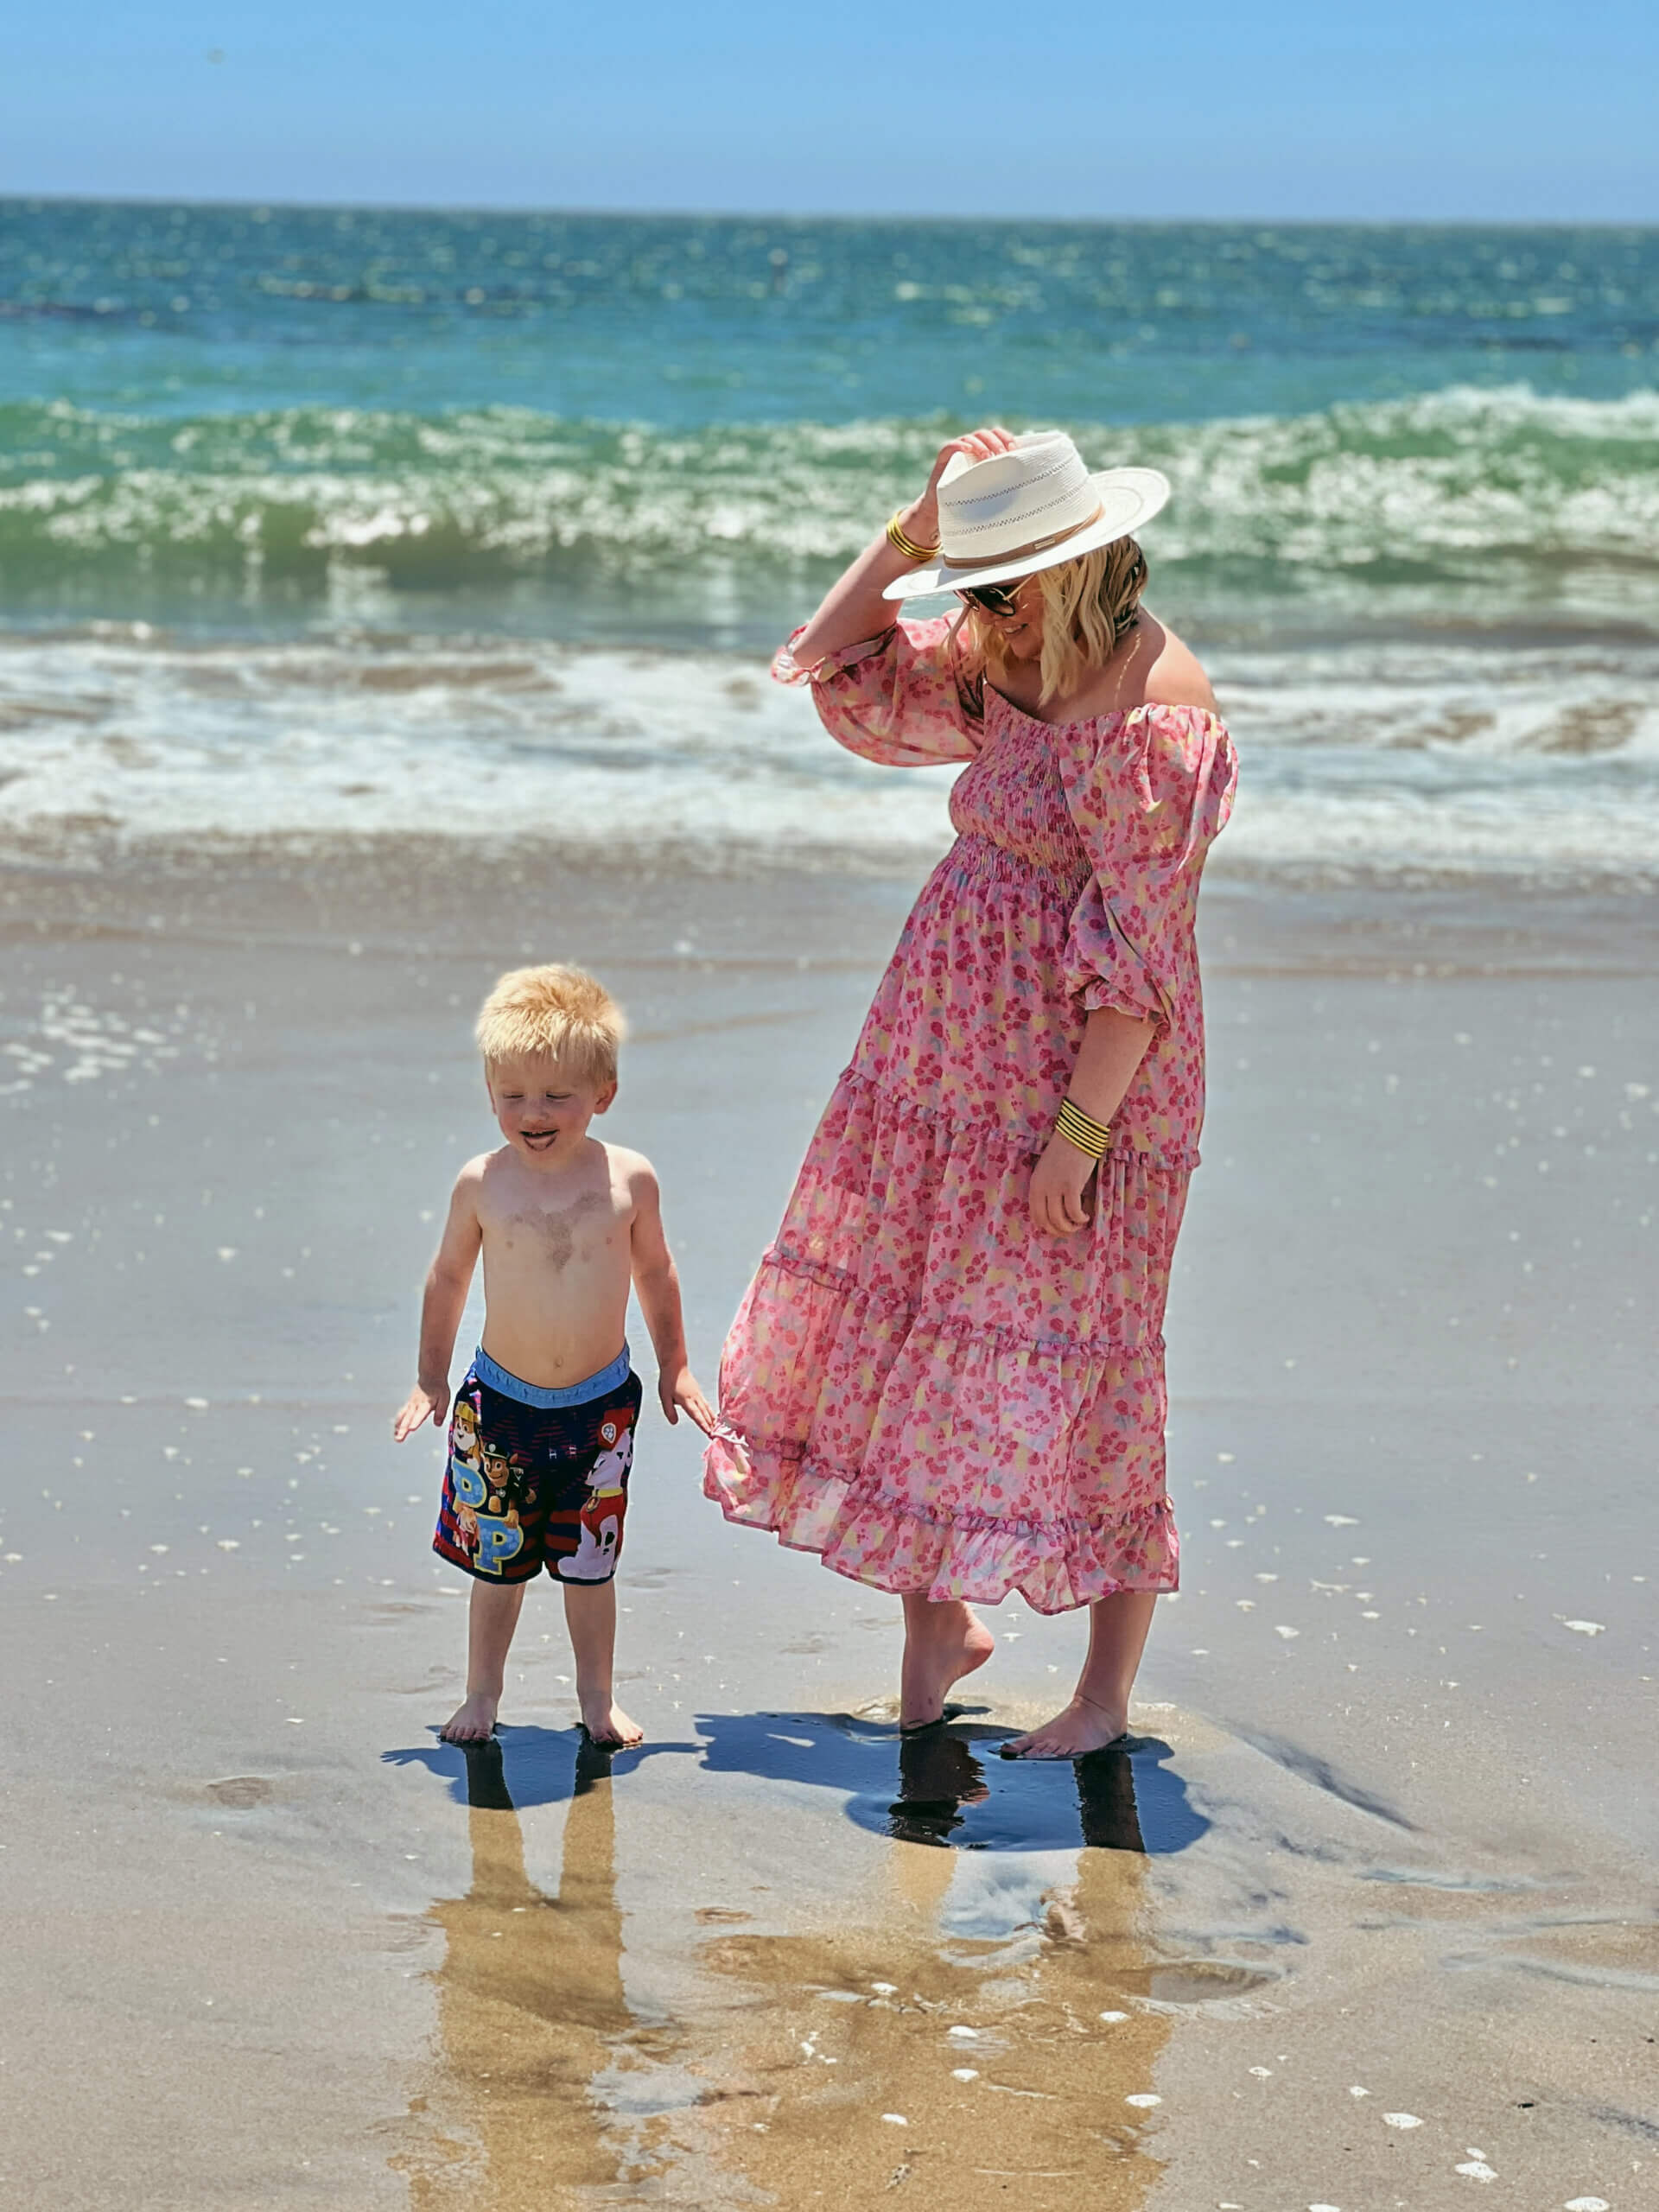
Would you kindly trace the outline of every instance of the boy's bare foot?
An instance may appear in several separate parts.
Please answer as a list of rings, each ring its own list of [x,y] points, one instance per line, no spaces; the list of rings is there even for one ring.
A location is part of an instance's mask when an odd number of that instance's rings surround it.
[[[1051,1720],[1024,1735],[1013,1738],[1000,1748],[1003,1758],[1074,1760],[1109,1745],[1127,1732],[1128,1712],[1111,1709],[1076,1693],[1065,1708]]]
[[[610,1699],[582,1700],[582,1725],[594,1745],[613,1748],[632,1748],[644,1741],[644,1730]]]
[[[899,1725],[902,1731],[931,1726],[944,1718],[945,1694],[956,1682],[985,1663],[995,1648],[994,1636],[961,1600],[932,1604],[907,1599],[906,1607],[906,1641],[901,1673]]]
[[[493,1732],[499,1703],[497,1696],[480,1692],[469,1694],[439,1732],[441,1739],[456,1743],[475,1742],[488,1739]]]

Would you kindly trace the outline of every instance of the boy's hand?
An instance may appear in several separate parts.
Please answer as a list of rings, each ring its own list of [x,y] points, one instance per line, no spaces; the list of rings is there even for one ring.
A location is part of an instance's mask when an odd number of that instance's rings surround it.
[[[442,1429],[449,1402],[449,1391],[447,1383],[429,1389],[417,1383],[394,1420],[393,1440],[401,1444],[429,1417],[435,1428]]]
[[[670,1425],[677,1425],[679,1409],[683,1409],[704,1434],[712,1436],[715,1427],[715,1416],[690,1368],[684,1366],[676,1375],[664,1371],[659,1375],[659,1401]]]

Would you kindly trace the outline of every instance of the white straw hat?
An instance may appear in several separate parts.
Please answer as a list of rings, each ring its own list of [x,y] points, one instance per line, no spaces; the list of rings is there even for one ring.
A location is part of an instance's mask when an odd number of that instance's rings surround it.
[[[955,454],[941,475],[938,497],[941,555],[935,563],[889,583],[883,595],[891,600],[1005,582],[1059,564],[1128,535],[1160,512],[1170,495],[1170,484],[1160,471],[1134,467],[1089,473],[1070,435],[1044,429],[1020,435],[1010,451],[976,463]]]

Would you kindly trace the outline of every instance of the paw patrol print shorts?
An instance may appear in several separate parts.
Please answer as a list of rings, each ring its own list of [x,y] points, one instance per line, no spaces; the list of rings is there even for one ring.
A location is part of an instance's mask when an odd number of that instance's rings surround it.
[[[480,1580],[526,1582],[544,1568],[565,1581],[601,1583],[612,1580],[620,1554],[634,1435],[643,1395],[626,1345],[615,1363],[582,1382],[563,1389],[541,1389],[520,1381],[479,1350],[455,1396],[448,1436],[448,1454],[434,1550]]]

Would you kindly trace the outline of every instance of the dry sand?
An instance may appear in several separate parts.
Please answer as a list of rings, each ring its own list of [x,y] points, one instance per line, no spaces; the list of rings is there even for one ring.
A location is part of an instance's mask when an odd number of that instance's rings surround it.
[[[0,1633],[9,1700],[4,1823],[3,2199],[21,2208],[706,2205],[1362,2208],[1649,2202],[1659,2166],[1659,1925],[1653,1912],[1655,1199],[1659,1194],[1659,917],[1649,904],[1402,893],[1206,893],[1213,1105],[1171,1308],[1173,1484],[1186,1542],[1184,1592],[1161,1609],[1143,1680],[1142,1748],[1085,1772],[1007,1766],[995,1743],[1057,1695],[1081,1628],[1002,1608],[1003,1645],[963,1723],[902,1751],[887,1721],[898,1607],[721,1520],[698,1497],[694,1438],[648,1429],[624,1567],[621,1693],[652,1741],[606,1771],[582,1765],[556,1607],[527,1611],[498,1752],[462,1757],[432,1738],[458,1688],[463,1602],[428,1552],[437,1450],[387,1440],[410,1370],[417,1287],[453,1168],[489,1139],[467,1029],[481,988],[521,952],[587,958],[614,982],[636,1023],[612,1128],[659,1163],[704,1378],[914,887],[870,882],[557,879],[535,860],[431,850],[316,857],[160,855],[82,875],[44,868],[1,877],[3,1205],[6,1452]]]

